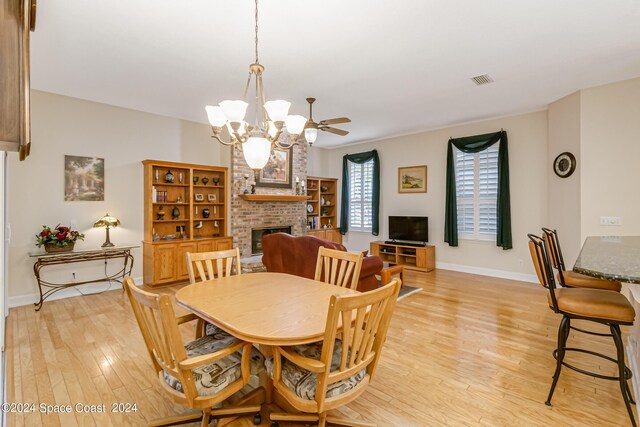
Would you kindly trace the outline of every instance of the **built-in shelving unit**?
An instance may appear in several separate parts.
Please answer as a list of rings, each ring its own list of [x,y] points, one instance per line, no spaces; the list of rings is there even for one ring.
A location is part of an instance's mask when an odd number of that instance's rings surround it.
[[[307,211],[307,233],[324,239],[342,243],[342,237],[338,230],[337,217],[337,178],[307,177],[307,195],[309,199],[306,206],[310,207]]]
[[[186,253],[228,249],[232,247],[232,238],[227,236],[227,168],[222,167],[149,160],[144,160],[144,210],[143,271],[145,284],[152,285],[166,284],[189,279],[186,264]]]

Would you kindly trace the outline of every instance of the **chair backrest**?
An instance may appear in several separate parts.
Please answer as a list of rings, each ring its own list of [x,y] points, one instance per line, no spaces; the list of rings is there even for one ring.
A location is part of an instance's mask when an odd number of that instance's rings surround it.
[[[210,280],[222,277],[230,276],[235,273],[241,275],[240,253],[238,248],[220,251],[193,253],[188,252],[186,255],[190,284],[196,283],[196,272],[201,281]]]
[[[533,263],[539,280],[541,285],[548,289],[550,293],[554,311],[557,312],[558,310],[555,292],[556,286],[547,248],[547,241],[540,237],[532,234],[528,234],[529,240],[529,247]]]
[[[319,360],[326,366],[325,370],[318,375],[315,398],[319,408],[323,408],[326,398],[327,390],[333,383],[352,376],[365,369],[370,381],[373,377],[376,369],[400,288],[400,282],[395,278],[388,284],[375,290],[355,295],[343,296],[335,295],[331,297],[321,355]],[[341,337],[342,352],[339,367],[334,370],[330,369],[338,332]],[[349,401],[349,394],[362,392],[356,388],[338,395],[341,401]]]
[[[356,289],[359,278],[362,265],[363,255],[361,252],[357,253],[352,253],[320,247],[319,248],[314,279],[338,286],[352,289]]]
[[[160,295],[147,292],[137,287],[131,277],[125,277],[124,286],[126,290],[141,332],[150,355],[157,372],[163,371],[180,381],[182,385],[184,393],[188,399],[193,399],[198,395],[191,375],[183,375],[182,371],[178,368],[178,364],[187,358],[186,352],[179,329],[172,303],[170,297],[164,293]]]
[[[558,237],[556,229],[552,230],[548,228],[543,227],[542,230],[544,234],[544,238],[547,242],[552,267],[560,271],[565,271],[565,266],[563,256],[561,251]]]

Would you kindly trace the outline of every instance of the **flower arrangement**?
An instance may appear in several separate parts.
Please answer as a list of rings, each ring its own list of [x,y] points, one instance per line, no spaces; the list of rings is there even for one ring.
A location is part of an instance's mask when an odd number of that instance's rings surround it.
[[[47,252],[56,252],[73,250],[74,245],[77,240],[84,240],[85,235],[72,230],[68,227],[58,225],[52,229],[48,226],[44,225],[42,231],[36,235],[36,246],[41,247],[44,245]]]

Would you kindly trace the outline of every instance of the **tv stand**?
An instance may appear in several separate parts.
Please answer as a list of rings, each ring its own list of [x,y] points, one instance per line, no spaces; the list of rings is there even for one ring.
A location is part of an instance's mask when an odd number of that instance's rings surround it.
[[[390,241],[385,241],[384,244],[397,245],[405,246],[418,247],[422,247],[427,246],[427,243],[413,242],[401,242],[393,240],[388,240]]]
[[[431,245],[415,244],[411,244],[396,242],[391,242],[375,241],[370,243],[370,251],[372,255],[379,256],[386,263],[398,265],[402,265],[407,269],[427,272],[435,269],[435,246]]]

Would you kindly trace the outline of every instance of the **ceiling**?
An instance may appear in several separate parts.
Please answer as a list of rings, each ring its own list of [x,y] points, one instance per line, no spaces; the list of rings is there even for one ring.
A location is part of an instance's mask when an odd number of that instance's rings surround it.
[[[475,120],[543,109],[548,103],[580,89],[640,76],[640,3],[636,0],[526,0],[450,1],[402,0],[262,0],[260,4],[260,61],[265,67],[265,90],[267,99],[286,99],[292,102],[291,114],[309,115],[305,98],[315,96],[314,120],[347,115],[354,122],[338,126],[351,131],[347,138],[321,133],[315,145],[326,147],[427,130]],[[204,105],[242,97],[249,65],[253,60],[253,0],[144,0],[109,1],[59,0],[38,3],[37,29],[32,36],[32,88],[172,117],[207,123]],[[469,77],[489,73],[496,82],[477,87]]]

